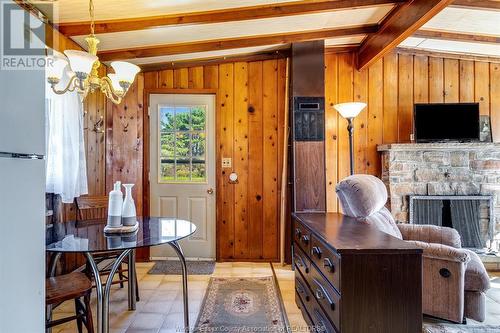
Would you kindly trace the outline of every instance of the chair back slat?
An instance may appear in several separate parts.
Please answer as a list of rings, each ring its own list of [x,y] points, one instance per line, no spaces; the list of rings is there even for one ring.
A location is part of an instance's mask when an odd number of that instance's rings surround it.
[[[82,221],[87,220],[98,219],[107,217],[108,200],[108,196],[83,196],[75,199],[75,203],[77,216],[77,219]]]

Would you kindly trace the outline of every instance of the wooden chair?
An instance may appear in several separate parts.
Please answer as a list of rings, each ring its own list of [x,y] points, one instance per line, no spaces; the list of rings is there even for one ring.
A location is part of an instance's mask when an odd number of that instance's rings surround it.
[[[92,283],[85,274],[78,272],[73,272],[68,274],[52,277],[46,279],[46,305],[48,309],[46,324],[46,329],[74,320],[77,321],[78,332],[82,333],[82,326],[85,325],[88,333],[94,333],[92,315],[90,302],[90,298],[92,287]],[[51,320],[51,312],[53,308],[61,303],[70,300],[74,300],[75,304],[75,315],[68,317],[55,320]]]
[[[77,221],[89,221],[91,220],[107,218],[108,198],[107,196],[83,196],[75,199],[76,212],[77,216]],[[122,263],[121,262],[117,272],[119,279],[111,283],[113,284],[119,284],[122,289],[124,286],[124,282],[128,282],[129,270],[122,267]],[[116,252],[96,253],[93,254],[95,260],[97,264],[101,263],[108,259],[116,259],[121,252],[117,251]],[[100,274],[105,276],[110,274],[110,267],[108,266],[100,270]],[[137,279],[135,279],[136,289],[136,300],[139,301],[139,292]],[[91,269],[87,264],[85,272],[88,276],[92,276]],[[123,274],[127,271],[127,275]]]

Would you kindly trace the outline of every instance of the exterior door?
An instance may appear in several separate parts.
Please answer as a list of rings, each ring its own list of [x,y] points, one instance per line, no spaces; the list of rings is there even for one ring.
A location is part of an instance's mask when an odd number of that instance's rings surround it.
[[[191,221],[196,225],[197,229],[193,235],[180,243],[187,258],[215,259],[216,255],[215,225],[216,217],[215,172],[215,95],[189,94],[151,94],[150,99],[150,181],[150,211],[152,216],[174,217]],[[151,249],[151,258],[164,258],[175,257],[174,253],[167,247],[157,247]]]

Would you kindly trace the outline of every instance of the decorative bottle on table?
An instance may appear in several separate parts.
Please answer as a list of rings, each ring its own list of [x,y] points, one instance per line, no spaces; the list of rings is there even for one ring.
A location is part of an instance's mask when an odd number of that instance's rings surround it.
[[[121,183],[122,182],[118,181],[114,183],[114,188],[109,194],[108,212],[108,216],[107,225],[110,227],[120,227],[122,223],[122,216],[123,198],[123,194],[121,190]]]
[[[124,185],[126,191],[125,198],[123,202],[122,214],[122,224],[125,226],[133,226],[135,225],[137,221],[135,204],[134,200],[132,196],[132,188],[135,184],[123,184],[123,187]]]

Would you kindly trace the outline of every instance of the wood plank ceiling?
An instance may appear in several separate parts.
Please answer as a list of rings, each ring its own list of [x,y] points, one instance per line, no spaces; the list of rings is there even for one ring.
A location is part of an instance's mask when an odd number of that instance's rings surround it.
[[[281,0],[251,0],[229,1],[206,0],[143,1],[127,0],[94,0],[97,36],[101,41],[99,46],[100,56],[103,61],[127,60],[140,65],[162,64],[197,59],[207,59],[275,51],[288,48],[290,43],[308,40],[324,39],[327,47],[356,48],[363,44],[362,66],[385,53],[395,44],[412,33],[452,1],[450,0],[304,0],[299,1]],[[88,0],[60,0],[51,3],[53,10],[49,12],[47,4],[35,4],[61,32],[85,48],[84,38],[89,32]],[[382,39],[367,36],[381,34],[386,37],[389,30],[390,43],[377,44]],[[403,23],[397,17],[406,17]]]
[[[399,47],[432,51],[455,53],[471,54],[496,57],[500,56],[500,1],[482,1],[456,0],[453,5],[443,10],[426,23],[426,24],[411,37],[405,40]]]
[[[100,41],[99,54],[102,61],[127,60],[147,68],[153,68],[159,64],[170,64],[188,61],[273,52],[288,49],[290,43],[308,40],[324,39],[327,47],[342,49],[351,48],[358,53],[358,68],[363,68],[374,62],[396,46],[447,52],[468,52],[491,56],[500,54],[500,30],[497,23],[500,19],[500,1],[496,0],[410,0],[251,0],[231,1],[209,0],[138,1],[134,0],[94,0],[96,21],[95,30]],[[59,0],[52,3],[54,10],[49,13],[43,4],[37,6],[61,32],[85,48],[84,38],[89,32],[88,0]]]

